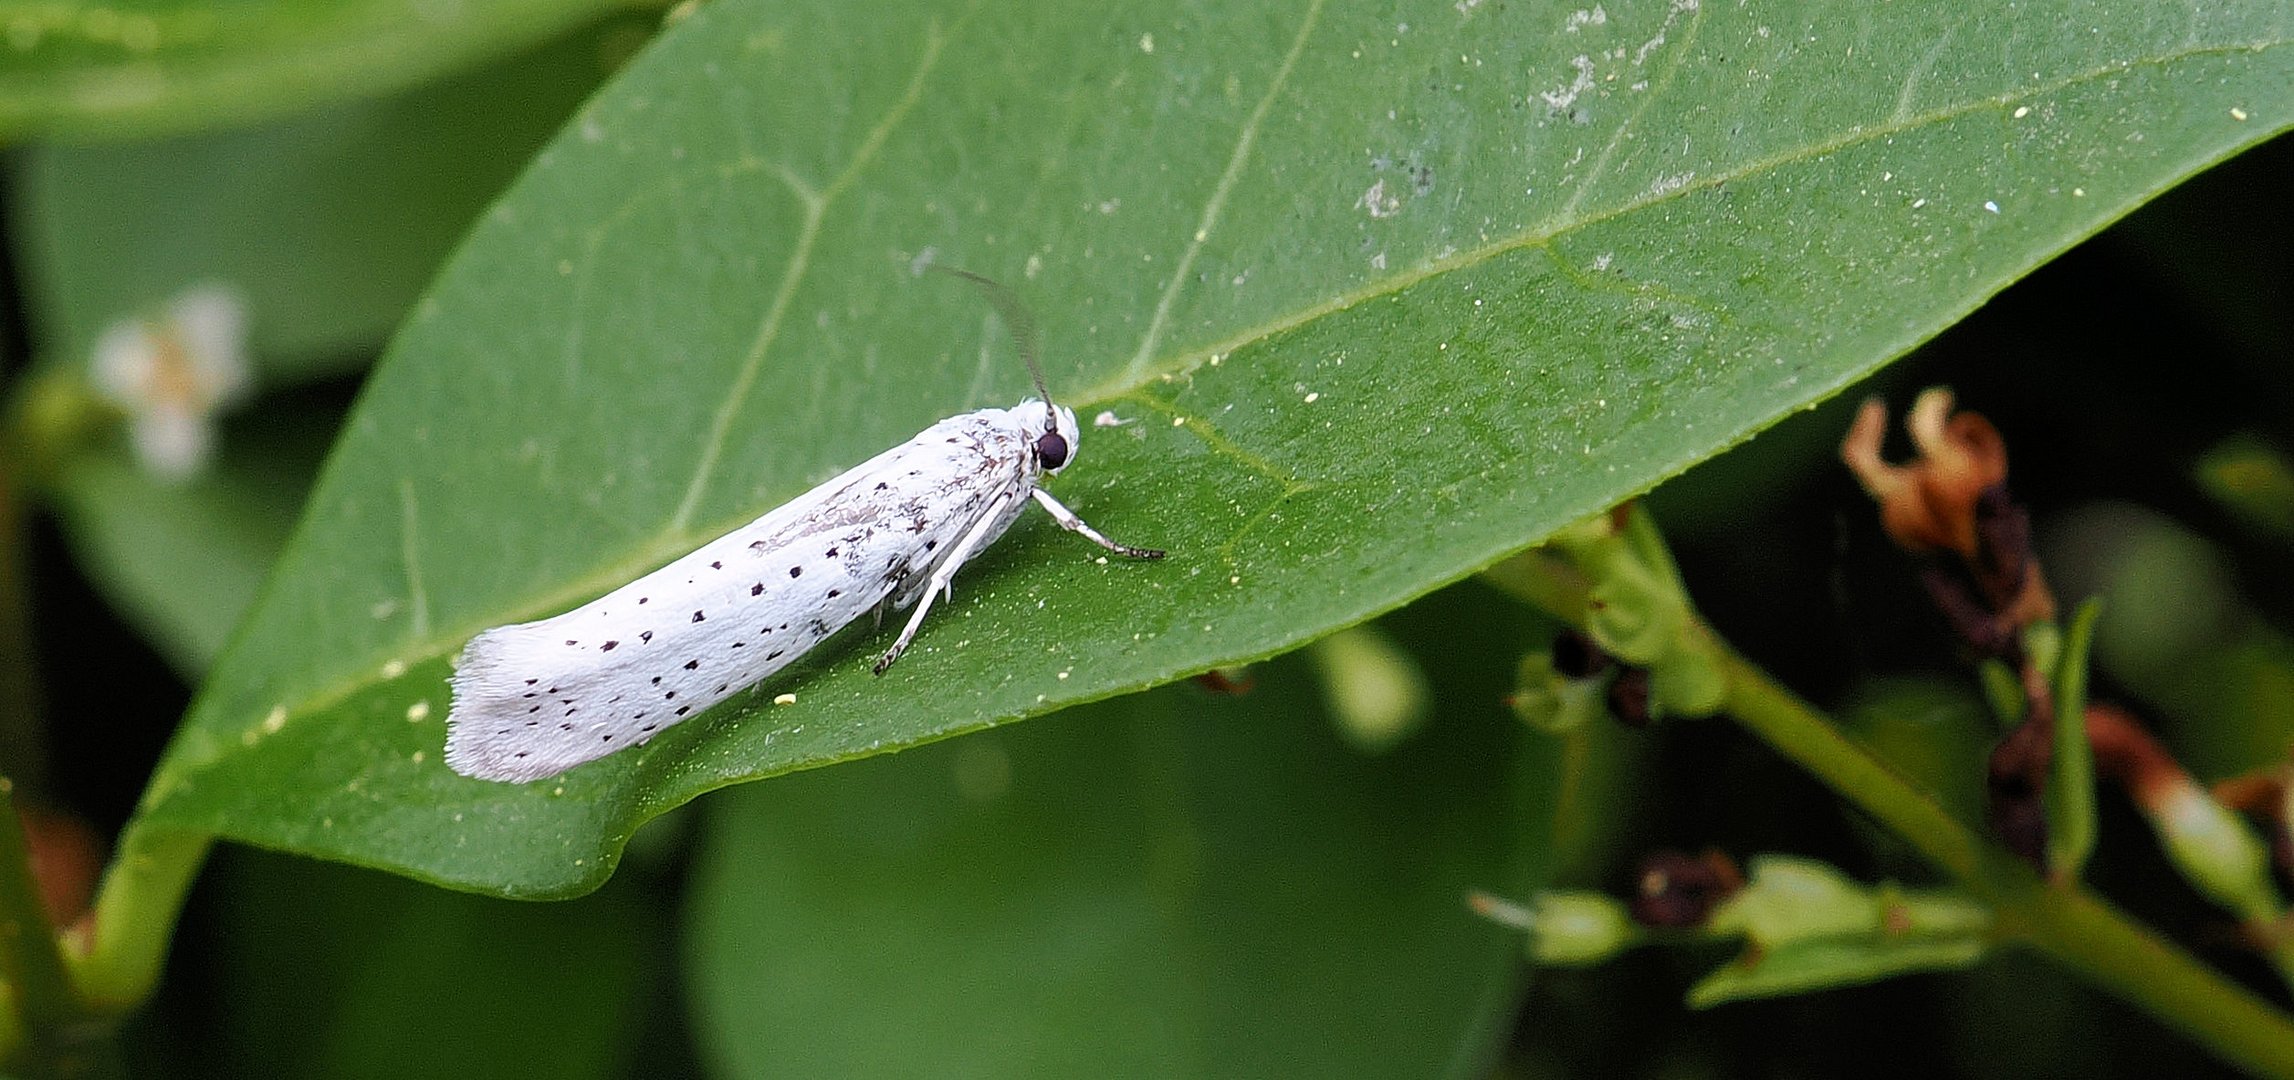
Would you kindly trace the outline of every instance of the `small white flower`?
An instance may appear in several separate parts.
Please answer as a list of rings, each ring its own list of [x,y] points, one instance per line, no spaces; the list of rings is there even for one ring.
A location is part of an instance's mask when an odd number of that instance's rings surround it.
[[[252,389],[252,372],[246,350],[246,307],[237,292],[221,285],[204,285],[179,293],[158,316],[129,315],[113,323],[96,341],[92,363],[93,381],[99,392],[129,413],[132,439],[139,457],[149,470],[168,479],[183,479],[201,472],[211,457],[216,415],[247,397]]]

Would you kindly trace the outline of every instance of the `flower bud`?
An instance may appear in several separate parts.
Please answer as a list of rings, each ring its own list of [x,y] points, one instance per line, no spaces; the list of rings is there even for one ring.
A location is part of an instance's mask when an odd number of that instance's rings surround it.
[[[1627,915],[1623,905],[1606,895],[1590,892],[1554,891],[1542,893],[1524,906],[1480,891],[1468,895],[1469,905],[1483,917],[1527,932],[1526,952],[1531,960],[1537,964],[1566,967],[1588,966],[1607,959],[1639,942],[1640,932]]]

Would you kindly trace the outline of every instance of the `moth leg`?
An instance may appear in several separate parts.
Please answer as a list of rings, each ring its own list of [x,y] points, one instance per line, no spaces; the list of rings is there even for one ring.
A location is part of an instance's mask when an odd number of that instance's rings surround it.
[[[874,673],[880,675],[903,654],[936,599],[943,595],[952,596],[952,580],[958,569],[986,539],[995,526],[1000,515],[1001,500],[991,504],[933,571],[914,611],[893,645],[874,665]]]
[[[1112,541],[1091,527],[1042,488],[1036,488],[1032,492],[1033,497],[1061,527],[1081,535],[1108,550],[1129,557],[1143,559],[1161,559],[1167,553],[1157,549],[1138,548]]]

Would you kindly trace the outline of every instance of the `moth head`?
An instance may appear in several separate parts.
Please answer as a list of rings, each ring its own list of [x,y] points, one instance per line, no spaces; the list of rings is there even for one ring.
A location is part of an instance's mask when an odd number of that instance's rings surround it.
[[[1074,459],[1079,438],[1077,421],[1072,410],[1061,406],[1049,405],[1038,399],[1027,399],[1012,411],[1027,439],[1029,450],[1036,465],[1044,471],[1056,474]]]

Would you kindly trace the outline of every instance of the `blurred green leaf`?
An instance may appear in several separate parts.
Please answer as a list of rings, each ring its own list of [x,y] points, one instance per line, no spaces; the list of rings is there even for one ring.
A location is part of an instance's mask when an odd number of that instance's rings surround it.
[[[2193,470],[2201,489],[2247,524],[2278,540],[2294,539],[2294,464],[2280,451],[2250,434],[2232,436],[2204,454]]]
[[[90,578],[180,673],[194,680],[213,662],[257,591],[287,535],[332,428],[314,423],[322,418],[273,418],[260,431],[238,426],[225,441],[226,457],[207,475],[184,485],[155,479],[125,452],[92,453],[71,463],[56,484],[57,508],[66,536]]]
[[[634,881],[569,905],[527,905],[445,892],[374,874],[251,853],[236,853],[221,862],[207,887],[223,951],[217,984],[196,990],[211,999],[216,1024],[196,1044],[217,1060],[171,1063],[185,1075],[333,1078],[598,1078],[628,1075],[630,1050],[643,1009],[666,988],[648,985],[646,922],[654,917]]]
[[[1548,856],[1523,810],[1552,799],[1558,764],[1552,741],[1528,736],[1487,697],[1448,701],[1418,738],[1374,757],[1350,749],[1320,705],[1314,674],[1301,658],[1255,668],[1259,686],[1241,699],[1182,685],[1072,710],[1056,718],[756,787],[713,802],[686,943],[703,1042],[726,1076],[1010,1077],[1481,1076],[1513,1011],[1519,937],[1466,911],[1469,887],[1517,888],[1543,873]]]
[[[19,153],[11,220],[20,232],[23,273],[41,349],[48,364],[81,364],[106,326],[202,284],[224,283],[245,298],[251,315],[250,344],[262,384],[275,385],[362,365],[383,344],[456,241],[531,155],[605,74],[601,45],[634,29],[626,18],[591,27],[499,64],[389,98],[336,106],[259,127],[128,144],[30,147]]]
[[[1979,934],[1905,940],[1880,938],[1818,938],[1798,940],[1716,970],[1690,989],[1687,1002],[1694,1008],[1706,1008],[1723,1003],[1848,986],[1923,971],[1955,970],[1975,965],[1986,953],[1986,942]]]
[[[509,894],[559,895],[595,886],[638,823],[705,790],[941,738],[1273,653],[1401,603],[1648,486],[1869,372],[2158,190],[2294,121],[2287,9],[2261,0],[2221,4],[2170,23],[2072,5],[1826,4],[1783,11],[1634,0],[1583,26],[1531,5],[1309,1],[1217,9],[913,3],[873,6],[721,0],[671,28],[594,101],[475,230],[378,370],[273,581],[177,738],[144,806],[148,826],[219,834]],[[707,540],[954,411],[1016,400],[1027,383],[974,295],[909,270],[923,252],[1011,280],[1042,313],[1052,386],[1086,417],[1088,440],[1057,490],[1108,534],[1171,548],[1167,563],[1115,564],[1033,516],[975,565],[899,666],[874,679],[866,647],[833,642],[811,666],[631,753],[528,787],[462,780],[439,763],[449,658],[482,627],[563,610]]]
[[[2098,836],[2093,752],[2087,738],[2085,714],[2094,629],[2103,607],[2100,597],[2089,597],[2078,605],[2063,636],[2061,650],[2052,661],[2054,739],[2045,794],[2049,871],[2060,880],[2075,880],[2094,849]]]
[[[2159,729],[2180,762],[2202,779],[2218,779],[2281,763],[2294,736],[2294,641],[2248,604],[2226,556],[2214,542],[2154,510],[2122,503],[2095,503],[2060,517],[2043,533],[2043,552],[2050,576],[2063,595],[2099,595],[2109,600],[2110,616],[2096,624],[2095,661],[2128,695],[2169,718]]]
[[[53,138],[137,135],[240,123],[328,101],[398,89],[553,36],[627,0],[500,0],[463,4],[400,0],[153,0],[127,5],[90,0],[0,0],[0,144],[32,136]]]
[[[604,75],[600,48],[639,25],[624,18],[586,29],[500,64],[386,99],[343,105],[258,128],[122,145],[28,148],[18,157],[20,187],[10,213],[22,227],[25,274],[50,367],[82,365],[94,339],[112,322],[202,283],[227,283],[248,300],[259,379],[271,385],[301,381],[365,363],[411,306],[454,242],[529,155]],[[281,547],[339,415],[308,415],[309,401],[268,399],[227,427],[220,468],[186,486],[151,477],[118,452],[75,455],[66,448],[53,493],[69,539],[99,586],[185,675],[196,677],[213,662]]]

